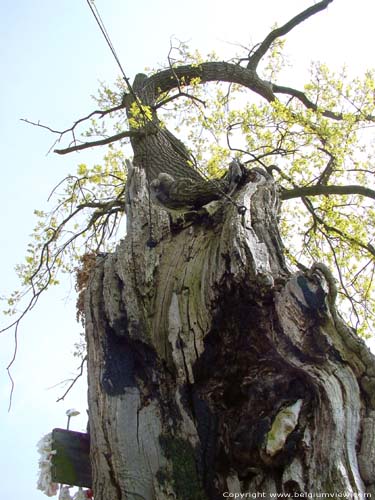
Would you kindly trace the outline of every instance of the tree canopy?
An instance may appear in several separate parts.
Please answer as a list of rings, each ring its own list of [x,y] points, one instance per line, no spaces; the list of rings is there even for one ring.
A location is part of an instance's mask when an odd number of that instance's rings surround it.
[[[374,146],[370,134],[375,118],[375,80],[373,71],[367,71],[361,79],[350,79],[344,69],[337,75],[322,63],[312,63],[309,80],[302,89],[291,88],[278,80],[284,62],[283,39],[294,28],[326,8],[334,0],[323,0],[306,9],[282,26],[272,29],[262,42],[252,48],[244,48],[229,61],[220,61],[214,53],[206,56],[191,51],[185,43],[173,41],[165,66],[138,76],[132,86],[125,74],[112,86],[102,85],[96,98],[98,109],[78,120],[67,130],[60,131],[44,126],[59,137],[52,149],[60,155],[93,147],[107,147],[101,165],[80,164],[75,173],[62,180],[50,193],[55,205],[50,213],[35,210],[38,221],[34,229],[25,260],[17,269],[21,285],[7,300],[7,313],[16,315],[10,326],[18,327],[19,322],[48,287],[58,283],[60,273],[70,273],[89,260],[90,255],[110,251],[125,230],[121,222],[125,214],[125,187],[128,161],[140,143],[153,134],[152,127],[156,126],[171,147],[186,151],[186,162],[180,167],[183,175],[209,182],[224,176],[232,156],[248,167],[260,167],[277,180],[281,198],[280,225],[289,264],[303,269],[316,261],[325,261],[333,270],[337,280],[342,313],[360,335],[369,335],[375,325],[375,299],[373,282],[375,249],[374,173]],[[162,157],[159,165],[150,175],[150,182],[162,171]],[[78,289],[84,288],[84,280],[78,280]],[[68,141],[63,147],[59,147],[62,140]]]

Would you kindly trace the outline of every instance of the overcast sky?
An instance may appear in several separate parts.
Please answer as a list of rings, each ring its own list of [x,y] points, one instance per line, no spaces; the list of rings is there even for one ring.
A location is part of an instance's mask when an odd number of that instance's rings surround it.
[[[23,261],[29,236],[35,223],[33,209],[48,209],[47,198],[54,185],[69,173],[74,173],[77,163],[100,162],[104,150],[85,151],[65,158],[46,154],[55,138],[47,132],[21,122],[20,117],[38,121],[57,129],[63,129],[96,107],[90,96],[95,93],[100,81],[113,82],[118,75],[118,69],[90,13],[86,0],[3,0],[0,4],[0,20],[2,118],[0,122],[1,160],[1,266],[0,295],[5,295],[18,287],[14,266]],[[68,278],[62,289],[57,289],[46,295],[21,325],[17,358],[12,371],[16,383],[12,411],[7,412],[10,387],[5,368],[12,357],[14,344],[12,332],[0,335],[0,492],[2,498],[9,500],[39,500],[46,497],[36,490],[37,461],[36,442],[53,427],[66,427],[66,409],[76,407],[83,415],[72,420],[71,429],[84,430],[86,426],[86,395],[83,381],[78,384],[64,402],[55,403],[65,388],[55,385],[72,376],[80,361],[71,356],[81,328],[75,321],[75,298],[72,284]],[[260,41],[275,22],[281,24],[314,2],[302,0],[234,0],[227,2],[220,0],[192,0],[180,4],[171,0],[138,1],[114,0],[95,0],[127,74],[132,79],[136,73],[166,60],[171,35],[186,41],[203,52],[214,50],[225,58],[239,50],[228,42],[251,46]],[[299,85],[311,60],[320,60],[338,68],[345,63],[353,74],[363,73],[365,69],[375,67],[373,44],[373,22],[375,18],[374,0],[335,0],[325,12],[319,14],[295,30],[288,38],[286,49],[294,69],[282,84]]]

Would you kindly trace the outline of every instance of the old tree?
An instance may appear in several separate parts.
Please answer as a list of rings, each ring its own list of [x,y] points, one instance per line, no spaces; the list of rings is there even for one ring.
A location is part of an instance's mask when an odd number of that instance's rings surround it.
[[[53,214],[42,214],[26,265],[18,269],[26,284],[32,283],[32,306],[45,288],[55,281],[56,270],[70,270],[64,255],[74,256],[83,240],[84,253],[77,281],[79,314],[84,316],[86,332],[93,487],[96,500],[143,499],[214,499],[246,492],[255,494],[300,493],[375,494],[375,360],[358,334],[369,332],[373,327],[374,216],[372,188],[375,172],[366,127],[375,121],[373,74],[348,83],[344,74],[335,77],[324,65],[312,65],[310,82],[301,90],[276,84],[278,68],[283,65],[281,37],[329,6],[332,0],[322,0],[271,32],[262,43],[228,63],[191,54],[183,44],[172,48],[166,67],[147,76],[139,73],[131,86],[127,79],[114,90],[103,88],[98,98],[101,108],[85,118],[93,120],[87,136],[102,134],[101,139],[79,142],[74,135],[83,118],[70,128],[74,141],[58,154],[110,144],[103,167],[80,165],[77,176],[70,176]],[[126,216],[126,236],[112,252],[105,247],[123,212]],[[133,159],[127,161],[125,182],[123,145],[130,140]],[[115,124],[112,134],[98,127],[108,118]],[[68,225],[85,212],[88,216],[82,227]],[[185,144],[174,136],[181,130]]]

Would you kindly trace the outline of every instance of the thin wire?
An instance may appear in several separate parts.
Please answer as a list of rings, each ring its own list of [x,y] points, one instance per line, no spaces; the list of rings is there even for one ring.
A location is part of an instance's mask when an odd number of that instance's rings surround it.
[[[104,22],[101,17],[97,7],[96,6],[94,0],[87,0],[87,3],[108,45],[119,67],[125,82],[131,94],[137,99],[137,97],[122,66],[120,61],[115,50],[114,46],[106,29]]]

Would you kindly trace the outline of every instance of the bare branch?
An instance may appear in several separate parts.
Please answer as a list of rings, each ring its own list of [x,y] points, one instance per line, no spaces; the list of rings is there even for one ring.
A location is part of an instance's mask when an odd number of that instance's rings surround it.
[[[51,132],[60,136],[53,145],[50,150],[51,150],[56,143],[60,141],[63,136],[68,133],[71,133],[73,138],[73,143],[76,144],[75,130],[78,125],[88,120],[94,116],[99,114],[99,118],[102,118],[108,114],[118,111],[124,108],[125,106],[122,102],[121,104],[112,108],[105,110],[96,110],[90,113],[86,116],[77,120],[70,128],[61,131],[53,129],[51,127],[44,125],[39,122],[34,122],[27,119],[20,119],[25,123],[45,129]],[[92,143],[85,143],[67,148],[53,151],[59,154],[66,154],[71,152],[96,146],[110,143],[121,139],[120,133],[115,136],[113,136],[113,140],[110,138],[102,140],[108,142],[104,142],[96,141]],[[127,134],[123,137],[129,137],[134,135],[136,133],[134,131],[130,132],[123,132]]]
[[[256,69],[261,59],[267,52],[274,41],[278,38],[287,34],[294,28],[310,17],[327,8],[327,6],[334,0],[322,0],[322,1],[310,7],[299,14],[282,26],[271,31],[261,44],[257,50],[250,56],[247,68],[254,70]]]
[[[139,131],[130,131],[128,130],[107,138],[95,141],[83,143],[78,145],[73,146],[63,149],[55,149],[54,152],[60,155],[64,155],[73,152],[93,147],[105,145],[122,139],[128,137],[138,137],[144,134]]]
[[[72,381],[67,389],[63,395],[56,400],[56,402],[60,402],[60,401],[64,400],[67,395],[76,383],[78,380],[83,374],[83,369],[84,365],[87,360],[87,354],[83,359],[79,368],[80,371]]]
[[[91,118],[96,115],[99,115],[99,118],[103,118],[106,115],[124,108],[123,104],[114,107],[107,110],[96,110],[92,112],[86,116],[77,120],[71,127],[62,131],[55,130],[47,126],[42,124],[38,121],[39,122],[34,122],[27,119],[21,119],[23,122],[42,128],[46,129],[51,132],[56,134],[60,134],[62,136],[67,133],[72,131],[81,123]]]
[[[63,135],[65,132],[70,131],[74,128],[73,127],[70,129],[66,131],[60,131],[52,129],[52,128],[42,124],[38,121],[39,122],[34,122],[30,120],[22,118],[19,120],[22,121],[30,125],[36,126],[47,130],[53,133]]]

